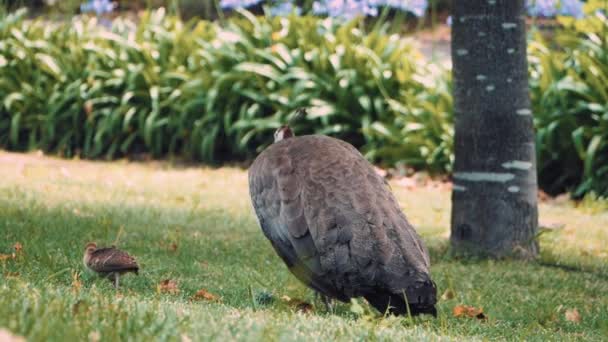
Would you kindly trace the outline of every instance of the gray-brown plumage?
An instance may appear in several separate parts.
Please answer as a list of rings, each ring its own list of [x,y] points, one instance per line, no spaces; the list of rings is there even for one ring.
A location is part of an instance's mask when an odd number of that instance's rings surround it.
[[[401,314],[407,314],[405,295],[412,315],[427,313],[436,315],[436,288],[430,277],[430,259],[425,246],[404,215],[385,181],[353,146],[343,141],[320,135],[294,137],[288,126],[282,126],[275,134],[275,142],[258,156],[249,170],[249,186],[253,205],[263,232],[293,274],[307,285],[324,295],[344,301],[361,296],[380,311]]]
[[[120,275],[130,272],[138,274],[139,267],[135,259],[127,253],[116,248],[114,246],[102,248],[97,248],[96,244],[91,242],[86,245],[83,260],[85,266],[89,269],[113,282],[115,287],[118,288]]]

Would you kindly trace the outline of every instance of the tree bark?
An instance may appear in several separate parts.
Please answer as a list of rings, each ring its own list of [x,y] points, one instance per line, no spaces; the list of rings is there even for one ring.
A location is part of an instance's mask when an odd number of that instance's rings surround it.
[[[455,149],[454,182],[452,200],[451,245],[457,254],[470,254],[500,258],[510,256],[529,258],[537,256],[539,248],[535,238],[538,229],[537,186],[534,128],[529,95],[526,48],[524,0],[458,0],[453,2],[452,49],[455,112]]]

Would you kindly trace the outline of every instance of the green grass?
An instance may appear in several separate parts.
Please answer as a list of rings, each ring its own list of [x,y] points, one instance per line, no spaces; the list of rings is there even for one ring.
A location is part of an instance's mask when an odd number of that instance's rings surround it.
[[[526,340],[600,340],[608,337],[608,213],[592,201],[577,209],[570,202],[541,204],[541,221],[564,224],[564,228],[541,234],[542,255],[539,262],[454,260],[447,255],[450,202],[448,189],[424,187],[410,191],[397,184],[392,185],[406,213],[430,247],[433,261],[432,271],[441,293],[451,288],[455,298],[439,301],[439,318],[382,318],[364,304],[365,314],[361,315],[348,304],[339,304],[335,313],[328,313],[314,295],[290,275],[261,233],[250,206],[245,170],[233,168],[216,169],[172,166],[164,163],[141,164],[70,161],[0,152],[0,253],[11,253],[17,241],[24,247],[15,259],[0,261],[0,327],[33,340],[129,339],[134,340],[330,340],[484,340],[492,339]],[[142,267],[141,275],[124,277],[118,292],[106,281],[84,271],[81,260],[84,244],[91,239],[103,244],[115,244],[136,256]],[[488,317],[487,321],[452,317],[452,309],[460,304],[482,307]],[[316,304],[314,311],[308,314],[299,313],[278,298],[284,295]],[[180,290],[175,294],[159,292],[157,284],[164,279],[175,279]],[[220,301],[191,301],[189,297],[202,288],[220,297]],[[255,296],[263,291],[271,292],[277,301],[267,305],[253,303],[249,288]],[[577,308],[581,317],[580,323],[566,321],[565,311]]]

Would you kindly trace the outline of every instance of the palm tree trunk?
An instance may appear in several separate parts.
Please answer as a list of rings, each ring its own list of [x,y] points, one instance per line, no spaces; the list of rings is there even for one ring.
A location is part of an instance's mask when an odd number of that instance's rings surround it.
[[[451,227],[451,245],[457,253],[502,257],[513,255],[529,258],[538,255],[538,245],[535,239],[537,231],[537,186],[534,129],[528,87],[525,26],[525,0],[458,0],[453,3],[452,47],[455,111],[455,154],[452,220]]]

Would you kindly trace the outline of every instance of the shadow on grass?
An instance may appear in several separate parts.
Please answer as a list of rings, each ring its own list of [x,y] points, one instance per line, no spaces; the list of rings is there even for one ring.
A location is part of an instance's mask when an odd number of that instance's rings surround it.
[[[554,255],[549,252],[542,255],[537,262],[539,266],[548,268],[553,269],[558,269],[570,273],[576,273],[587,274],[598,278],[604,280],[608,281],[608,270],[606,267],[589,265],[579,261],[579,264],[570,264],[561,262],[556,259]]]
[[[558,257],[552,249],[541,250],[541,255],[534,261],[528,263],[531,265],[536,265],[547,268],[560,270],[571,273],[576,273],[587,274],[603,280],[608,280],[608,270],[607,266],[598,261],[598,263],[592,263],[581,260],[574,255],[568,255],[569,262],[560,261]],[[432,261],[432,265],[445,262],[456,262],[465,265],[477,264],[491,259],[482,258],[473,256],[456,255],[451,251],[449,239],[434,237],[426,237],[425,240]],[[512,261],[519,262],[519,259],[510,259],[508,258],[501,261]]]

